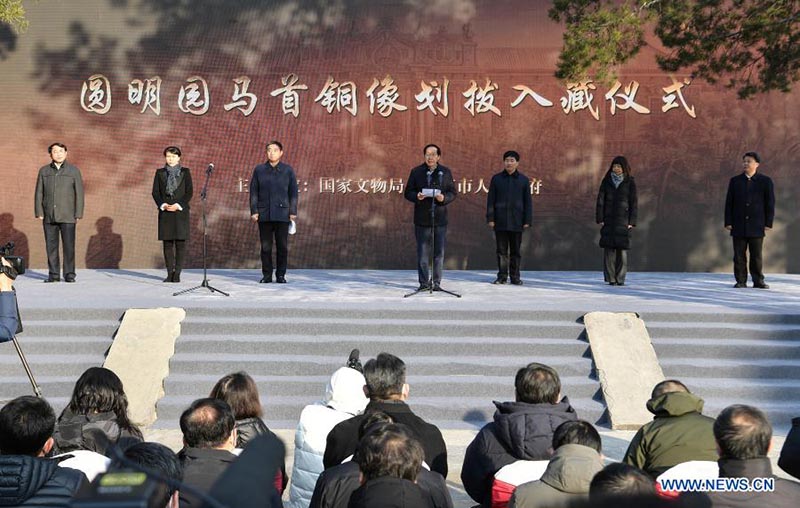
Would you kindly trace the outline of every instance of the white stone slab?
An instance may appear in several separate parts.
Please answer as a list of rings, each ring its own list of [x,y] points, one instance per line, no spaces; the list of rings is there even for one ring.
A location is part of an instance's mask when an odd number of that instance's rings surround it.
[[[156,404],[164,395],[164,381],[169,373],[169,361],[175,351],[175,342],[180,333],[180,324],[187,314],[180,308],[158,308],[156,309],[130,309],[126,311],[104,364],[105,367],[115,372],[121,378],[129,403],[129,416],[135,424],[146,427],[156,421]]]
[[[612,430],[636,430],[642,425],[652,420],[652,415],[646,408],[646,403],[655,384],[664,380],[664,376],[644,323],[635,313],[592,312],[584,315],[584,322],[601,388],[607,407]]]

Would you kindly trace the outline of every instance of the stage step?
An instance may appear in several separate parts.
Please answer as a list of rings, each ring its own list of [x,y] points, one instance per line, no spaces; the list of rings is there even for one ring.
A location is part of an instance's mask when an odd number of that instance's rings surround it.
[[[359,348],[363,362],[383,351],[397,355],[406,362],[411,390],[410,405],[422,417],[448,428],[477,428],[493,417],[492,400],[514,400],[514,376],[518,368],[531,361],[550,364],[561,373],[564,394],[568,396],[581,417],[594,422],[601,421],[605,407],[599,399],[599,385],[592,375],[592,364],[578,312],[544,311],[487,311],[366,309],[353,304],[334,309],[275,308],[215,309],[188,309],[165,386],[166,396],[158,405],[157,427],[176,427],[181,412],[194,399],[208,394],[218,378],[230,372],[244,370],[255,378],[259,386],[267,420],[272,425],[294,427],[303,407],[321,399],[329,376],[344,363],[351,349]]]
[[[765,411],[775,427],[785,432],[790,427],[792,418],[800,415],[800,316],[794,315],[762,313],[756,314],[679,314],[643,313],[642,317],[645,321],[665,377],[681,380],[695,393],[705,400],[704,414],[715,416],[726,406],[739,403],[755,405]]]

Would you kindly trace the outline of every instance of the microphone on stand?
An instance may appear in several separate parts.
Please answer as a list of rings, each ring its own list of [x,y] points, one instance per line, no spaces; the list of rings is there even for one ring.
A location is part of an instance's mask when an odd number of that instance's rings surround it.
[[[209,164],[206,171],[209,175],[214,170],[215,166],[213,163],[209,163]]]

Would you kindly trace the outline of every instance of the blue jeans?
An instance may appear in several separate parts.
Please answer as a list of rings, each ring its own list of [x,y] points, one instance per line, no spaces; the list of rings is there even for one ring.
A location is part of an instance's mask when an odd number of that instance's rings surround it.
[[[415,226],[415,234],[417,245],[418,271],[418,276],[420,285],[427,285],[430,279],[430,245],[431,227],[427,226]],[[445,246],[447,226],[434,226],[433,277],[433,282],[436,286],[441,282],[443,267],[444,250]]]

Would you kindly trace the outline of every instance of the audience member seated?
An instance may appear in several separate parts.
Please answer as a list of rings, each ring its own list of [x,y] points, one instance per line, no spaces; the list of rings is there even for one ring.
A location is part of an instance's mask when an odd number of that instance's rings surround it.
[[[54,435],[56,453],[63,453],[75,450],[87,450],[110,456],[110,446],[118,445],[123,449],[142,440],[142,433],[128,418],[128,401],[121,381],[115,373],[108,369],[100,367],[93,367],[86,370],[77,381],[71,398],[68,405],[59,416]]]
[[[265,435],[273,441],[279,439],[266,425],[262,419],[263,411],[257,386],[251,376],[244,372],[237,372],[223,377],[216,383],[209,396],[226,402],[232,409],[236,421],[235,426],[237,438],[236,447],[242,449],[254,438],[259,435]],[[285,489],[288,481],[284,463],[281,468],[279,474],[276,478],[276,487],[282,494]]]
[[[180,416],[180,427],[183,434],[184,447],[178,455],[183,468],[184,483],[203,492],[208,492],[216,480],[238,457],[232,453],[235,447],[236,439],[235,420],[232,410],[226,402],[213,398],[198,399]],[[186,491],[180,491],[180,507],[187,508],[203,506],[202,500]]]
[[[369,401],[364,392],[365,380],[363,374],[354,368],[342,367],[333,374],[328,382],[323,400],[305,407],[301,413],[295,436],[295,446],[292,478],[288,505],[292,508],[308,508],[318,478],[324,469],[323,458],[328,434],[334,426],[343,421],[363,413],[366,406]]]
[[[800,417],[792,419],[792,427],[786,438],[779,457],[778,466],[793,477],[800,479]]]
[[[521,485],[514,492],[508,505],[512,508],[556,508],[567,507],[576,500],[588,499],[590,483],[597,472],[603,469],[602,444],[599,433],[590,423],[578,420],[562,423],[555,431],[552,444],[554,454],[550,460],[545,471],[539,480]]]
[[[422,445],[425,455],[424,459],[431,469],[446,478],[447,474],[447,456],[446,447],[441,433],[437,427],[423,420],[414,414],[406,403],[409,395],[409,386],[406,382],[406,366],[400,358],[387,353],[380,353],[376,359],[371,359],[364,366],[364,375],[366,382],[366,393],[370,400],[365,411],[381,411],[390,415],[395,422],[407,425]],[[359,415],[337,424],[328,435],[323,462],[326,469],[335,466],[354,453],[358,443],[358,428],[365,415]]]
[[[733,405],[724,409],[717,417],[713,430],[719,453],[719,478],[757,479],[772,478],[774,482],[774,492],[697,492],[687,493],[681,497],[691,501],[690,506],[735,508],[740,507],[781,508],[796,508],[800,502],[800,484],[789,480],[780,479],[773,476],[770,460],[767,456],[772,444],[772,428],[765,414],[755,407],[744,405]]]
[[[284,461],[285,455],[285,447],[282,441],[269,439],[267,435],[261,435],[252,440],[242,452],[240,456],[220,477],[214,484],[209,492],[209,496],[217,501],[217,505],[205,504],[210,508],[217,508],[221,505],[236,508],[283,508],[281,497],[272,481]]]
[[[646,406],[649,411],[655,415],[653,421],[642,426],[631,441],[623,460],[627,464],[640,468],[655,478],[670,468],[683,462],[694,461],[715,461],[717,456],[713,435],[714,419],[701,414],[704,403],[702,399],[691,393],[684,384],[676,380],[667,380],[659,383],[653,388],[652,395]]]
[[[324,471],[320,476],[316,484],[310,503],[310,508],[347,508],[352,493],[361,485],[360,470],[355,456],[353,461],[347,461]],[[452,508],[453,504],[444,479],[440,474],[432,472],[426,468],[424,461],[417,476],[416,482],[428,498],[430,505],[434,508]],[[391,417],[384,412],[367,412],[358,429],[360,442],[364,435],[375,430],[381,429],[387,424],[393,423]],[[396,427],[411,436],[411,431],[404,425],[398,423]]]
[[[472,499],[486,507],[491,506],[491,494],[494,474],[503,467],[518,460],[548,460],[551,455],[551,445],[555,429],[564,422],[576,420],[577,416],[566,397],[561,398],[561,384],[557,372],[549,366],[537,363],[531,363],[517,372],[515,380],[515,402],[494,402],[497,409],[494,415],[494,420],[482,428],[466,450],[461,477],[465,489]]]
[[[26,507],[31,506],[67,507],[71,498],[86,481],[84,474],[77,470],[58,466],[58,460],[44,458],[51,450],[54,444],[53,435],[56,420],[54,410],[44,399],[31,396],[21,396],[7,403],[0,411],[0,506]]]
[[[166,489],[162,498],[158,499],[157,506],[163,506],[167,508],[179,508],[179,491],[177,487],[183,479],[183,469],[177,456],[172,450],[162,444],[151,442],[142,442],[127,448],[124,453],[124,457],[139,468],[150,474],[154,473],[159,477],[169,480],[166,484]]]
[[[395,424],[384,424],[379,428],[367,433],[359,443],[355,457],[362,475],[362,484],[351,496],[348,508],[430,508],[429,499],[416,482],[423,460],[424,453],[421,444],[406,430]]]
[[[636,467],[623,463],[612,463],[597,473],[592,480],[589,487],[590,503],[601,502],[618,502],[620,506],[637,506],[636,501],[642,499],[651,499],[657,497],[655,482],[647,473]]]

